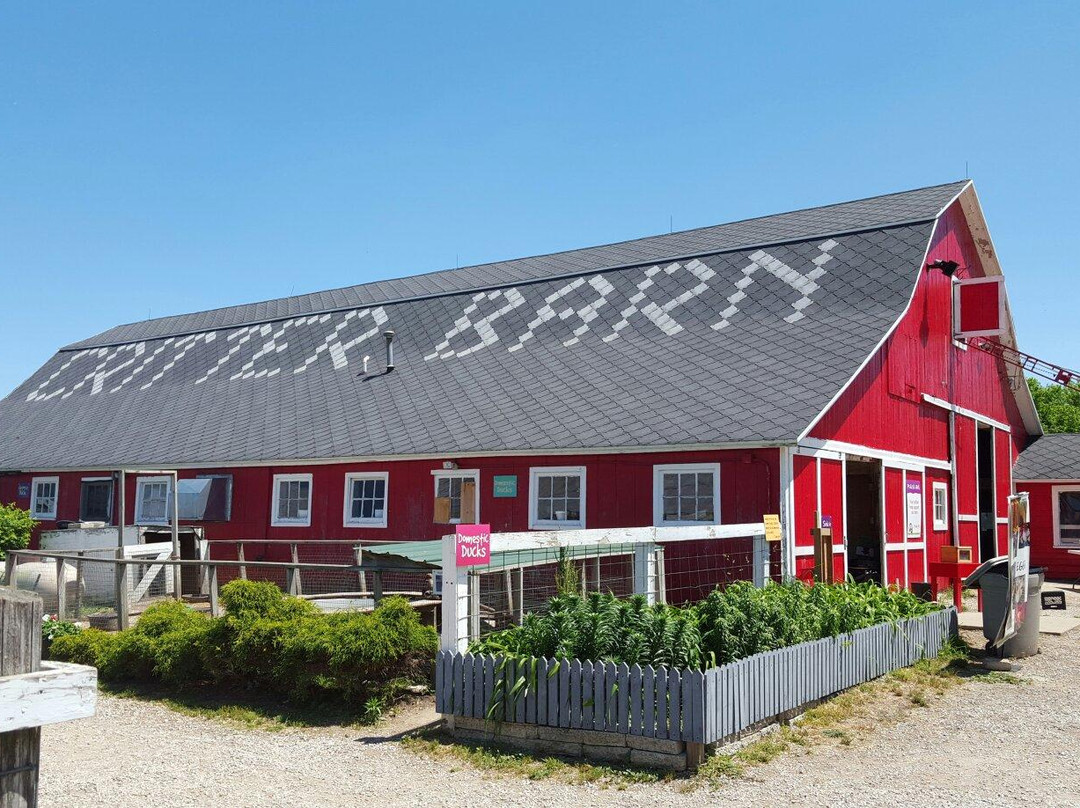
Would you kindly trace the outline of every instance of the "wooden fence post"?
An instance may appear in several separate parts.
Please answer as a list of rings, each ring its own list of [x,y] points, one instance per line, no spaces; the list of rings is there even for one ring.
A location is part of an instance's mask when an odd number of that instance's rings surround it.
[[[57,606],[56,613],[58,619],[63,620],[67,619],[67,604],[66,600],[67,592],[67,578],[66,561],[62,557],[55,560],[56,576]]]
[[[81,550],[77,552],[79,560],[75,562],[75,593],[74,616],[76,620],[82,617],[84,579],[83,578],[83,562],[81,561],[85,552]]]
[[[125,563],[126,559],[123,546],[116,550],[117,563],[115,579],[116,583],[115,602],[117,614],[117,630],[126,630],[130,624],[129,564]]]
[[[31,593],[11,590],[0,590],[0,677],[31,673],[40,669],[41,651],[41,627],[43,616],[43,604],[39,597]],[[0,733],[0,808],[35,808],[37,804],[38,772],[40,749],[40,726]]]
[[[220,617],[219,597],[218,576],[217,564],[208,564],[209,586],[209,592],[210,612],[212,617]]]
[[[244,542],[237,542],[237,557],[238,561],[242,562],[246,561],[245,557]],[[247,578],[247,571],[245,565],[241,564],[239,567],[239,577],[245,581]]]

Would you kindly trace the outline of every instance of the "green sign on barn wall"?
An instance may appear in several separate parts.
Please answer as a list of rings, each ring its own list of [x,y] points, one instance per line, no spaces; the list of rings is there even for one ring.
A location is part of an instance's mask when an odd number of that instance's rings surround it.
[[[517,493],[517,475],[494,475],[494,497],[499,498],[509,498],[516,497]]]

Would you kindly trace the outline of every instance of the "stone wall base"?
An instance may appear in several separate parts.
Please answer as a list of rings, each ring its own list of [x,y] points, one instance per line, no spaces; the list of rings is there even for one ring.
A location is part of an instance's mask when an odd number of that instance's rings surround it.
[[[703,761],[704,745],[699,744],[597,731],[488,721],[458,716],[446,716],[447,727],[456,738],[461,740],[496,744],[543,755],[584,759],[607,764],[621,764],[675,771],[694,769]]]

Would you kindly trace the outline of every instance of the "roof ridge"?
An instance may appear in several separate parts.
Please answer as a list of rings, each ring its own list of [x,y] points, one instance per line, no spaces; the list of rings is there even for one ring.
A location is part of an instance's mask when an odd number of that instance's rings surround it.
[[[252,318],[229,325],[177,328],[154,336],[101,339],[111,332],[147,324],[247,307],[267,306],[288,301],[298,301],[318,295],[353,292],[382,284],[456,274],[495,267],[501,264],[531,261],[629,245],[654,239],[671,240],[719,228],[730,227],[814,211],[823,211],[964,184],[970,180],[960,180],[821,205],[800,208],[661,234],[646,235],[619,241],[498,260],[395,277],[292,295],[216,307],[116,325],[97,335],[63,346],[59,351],[66,352],[126,344],[266,323],[278,322],[296,317],[318,315],[351,309],[411,302],[418,300],[466,294],[563,278],[570,278],[631,268],[661,260],[671,261],[785,244],[914,224],[932,220],[938,214],[847,228],[827,228],[819,232],[791,237],[744,242],[719,249],[704,249],[667,255],[662,258],[645,259],[495,283],[477,283],[462,288],[417,295],[401,295],[367,303],[317,307],[308,311]]]

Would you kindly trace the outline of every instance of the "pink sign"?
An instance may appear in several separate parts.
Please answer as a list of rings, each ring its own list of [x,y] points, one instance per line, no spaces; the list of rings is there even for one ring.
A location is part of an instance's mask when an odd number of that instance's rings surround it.
[[[456,532],[456,562],[459,567],[468,566],[489,565],[491,556],[490,545],[490,524],[478,524],[476,525],[458,525]]]

